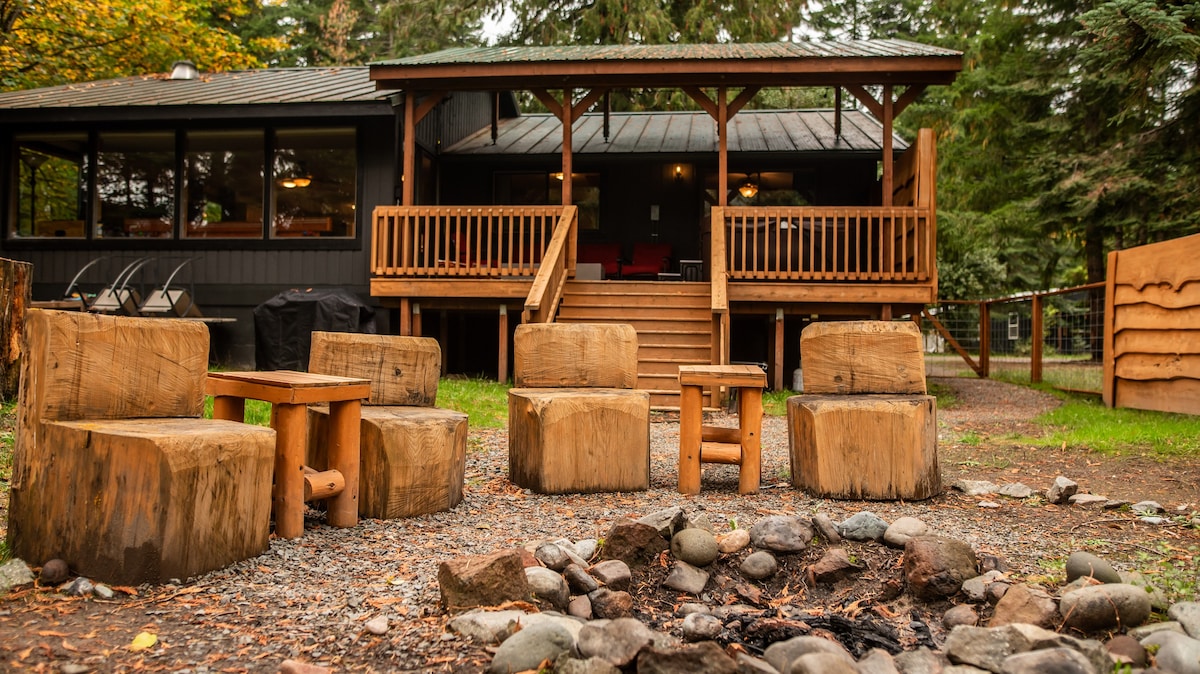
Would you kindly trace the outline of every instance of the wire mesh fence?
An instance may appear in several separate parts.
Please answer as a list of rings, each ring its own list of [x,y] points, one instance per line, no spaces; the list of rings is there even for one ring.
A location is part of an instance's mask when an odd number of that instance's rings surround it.
[[[927,376],[948,377],[985,376],[1023,383],[1044,382],[1059,389],[1099,394],[1102,390],[1105,289],[1102,283],[1060,290],[982,301],[946,301],[927,307],[923,315],[922,327],[925,347]]]

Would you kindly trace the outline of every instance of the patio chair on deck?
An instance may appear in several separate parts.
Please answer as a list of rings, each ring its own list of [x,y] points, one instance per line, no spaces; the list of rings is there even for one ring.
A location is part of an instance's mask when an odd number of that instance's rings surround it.
[[[192,258],[188,258],[175,267],[163,285],[150,293],[139,308],[139,314],[146,316],[191,317],[200,317],[201,313],[196,305],[191,291],[182,287],[181,283],[176,283],[176,279],[182,269],[191,262]]]
[[[110,284],[104,287],[89,304],[87,308],[91,312],[137,316],[142,302],[140,286],[132,283],[133,277],[146,265],[152,263],[152,259],[143,257],[135,260],[127,264]]]
[[[629,262],[622,265],[621,274],[623,278],[642,276],[656,277],[660,273],[669,271],[672,253],[672,248],[670,244],[656,243],[635,243],[632,250],[632,258]]]
[[[577,263],[594,264],[601,264],[604,278],[619,278],[622,272],[620,243],[602,243],[584,244],[580,243],[577,249]]]

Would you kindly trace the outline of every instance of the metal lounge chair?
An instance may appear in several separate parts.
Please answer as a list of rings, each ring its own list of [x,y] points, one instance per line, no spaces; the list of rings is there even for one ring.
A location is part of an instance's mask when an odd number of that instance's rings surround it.
[[[98,313],[117,314],[137,316],[141,299],[140,292],[130,284],[132,277],[144,266],[152,262],[151,258],[138,258],[124,267],[111,284],[102,289],[87,307],[89,311]]]
[[[144,316],[189,317],[198,317],[202,316],[194,300],[194,294],[191,289],[185,289],[178,284],[172,285],[183,268],[192,262],[192,258],[187,258],[174,268],[163,285],[151,292],[139,308],[140,314]]]

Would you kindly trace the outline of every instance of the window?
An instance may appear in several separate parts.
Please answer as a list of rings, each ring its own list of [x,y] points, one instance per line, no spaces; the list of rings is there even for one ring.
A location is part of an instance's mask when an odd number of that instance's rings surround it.
[[[87,138],[86,134],[51,134],[18,137],[16,151],[17,156],[15,217],[11,218],[10,237],[67,237],[80,238],[85,236],[86,190],[86,178],[88,169]]]
[[[189,238],[261,238],[264,224],[263,189],[265,158],[264,133],[261,129],[237,131],[199,131],[187,133],[184,166],[184,190],[186,207],[184,237]]]
[[[495,174],[494,203],[521,205],[554,205],[562,203],[562,173],[507,172]],[[599,230],[600,194],[600,173],[573,173],[572,178],[572,201],[579,209],[579,229],[584,230]]]
[[[96,183],[97,199],[97,238],[123,237],[172,238],[176,212],[175,177],[175,133],[167,131],[150,133],[100,133]]]
[[[275,133],[273,203],[272,237],[322,236],[327,237],[353,237],[355,232],[356,170],[355,131],[350,128],[336,129],[306,129],[280,130]]]

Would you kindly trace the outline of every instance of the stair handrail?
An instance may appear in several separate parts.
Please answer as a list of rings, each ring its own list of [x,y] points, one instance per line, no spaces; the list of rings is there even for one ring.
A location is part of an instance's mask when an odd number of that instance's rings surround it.
[[[526,299],[522,315],[522,323],[549,323],[553,321],[563,294],[565,284],[573,270],[574,252],[569,244],[574,242],[574,231],[577,225],[578,215],[578,206],[570,205],[564,207]]]

